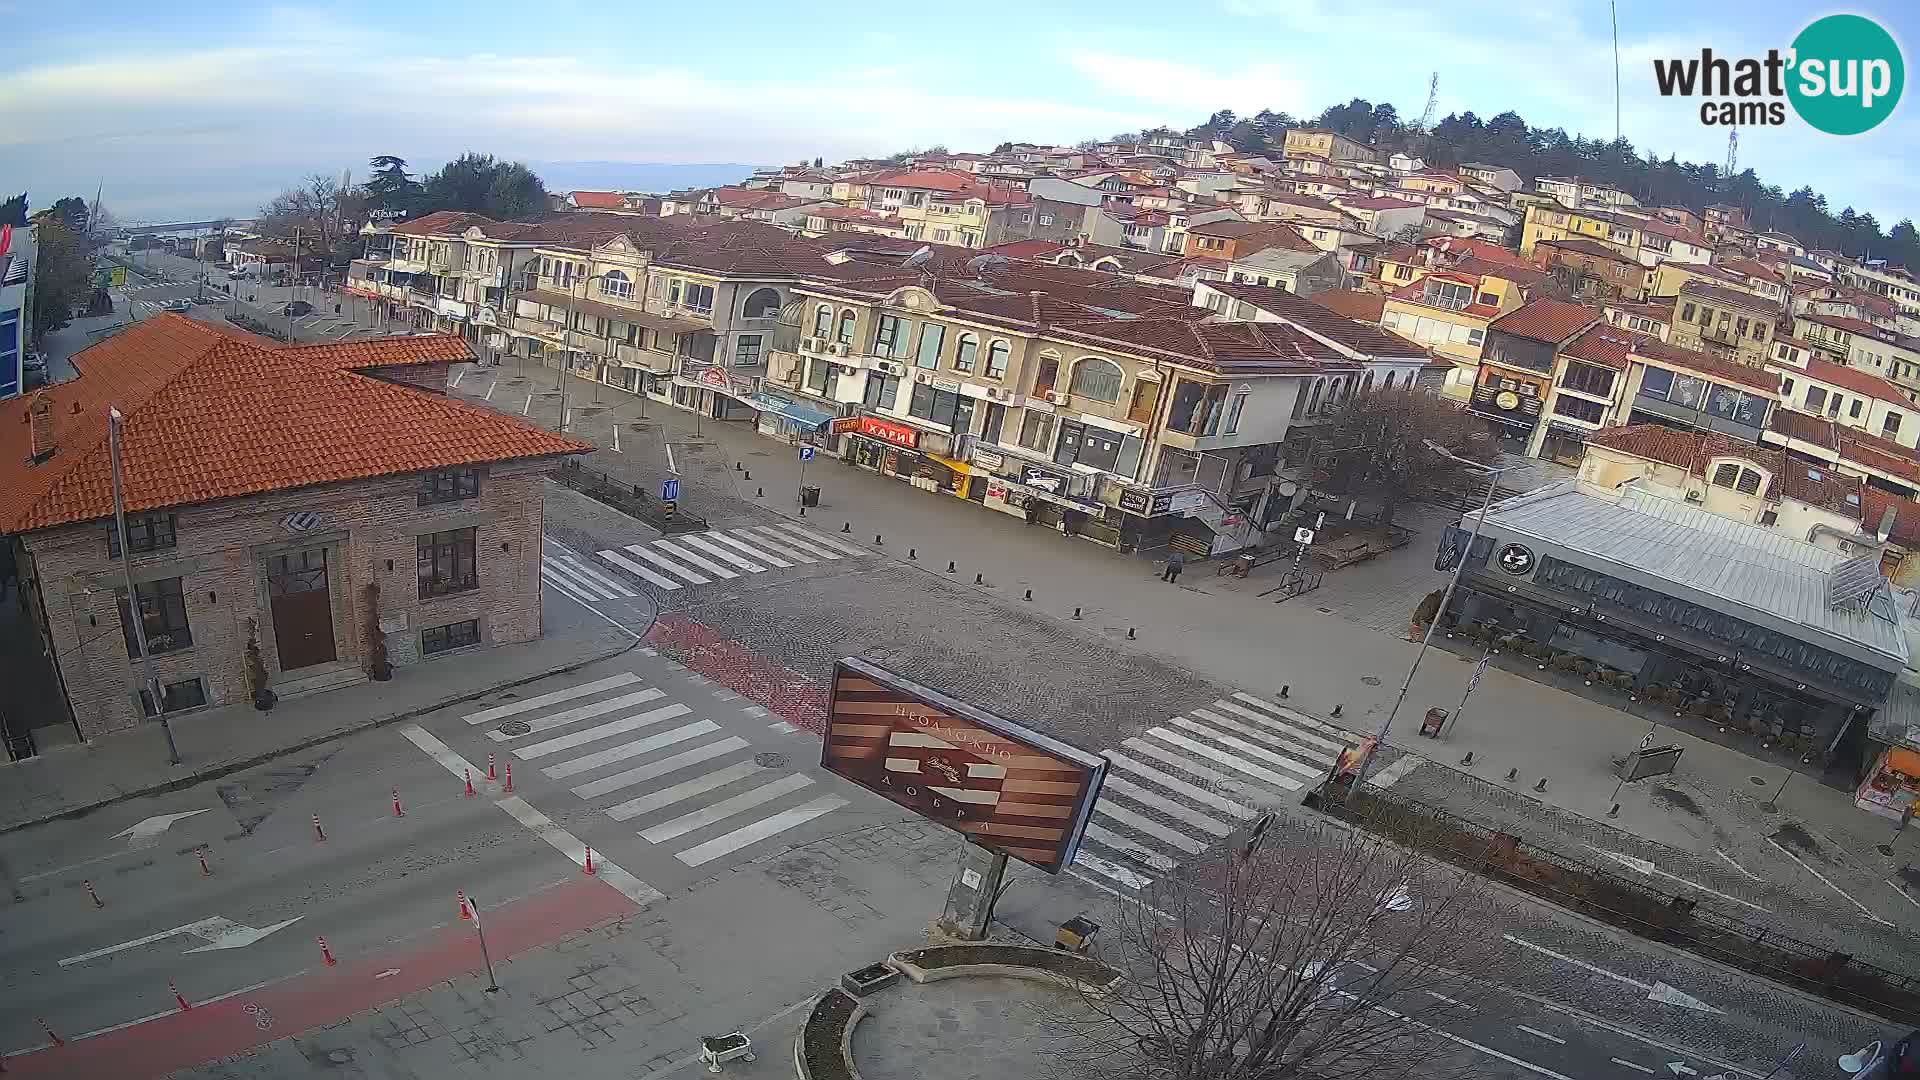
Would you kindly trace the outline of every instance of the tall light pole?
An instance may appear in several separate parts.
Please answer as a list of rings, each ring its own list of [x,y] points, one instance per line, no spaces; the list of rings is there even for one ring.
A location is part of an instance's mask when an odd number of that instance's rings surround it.
[[[1481,507],[1477,514],[1467,542],[1455,564],[1434,619],[1428,625],[1420,646],[1391,708],[1376,734],[1375,751],[1386,738],[1392,723],[1401,707],[1458,583],[1480,533],[1497,486],[1498,478],[1504,473],[1528,467],[1526,463],[1494,468],[1461,457],[1429,440],[1422,440],[1428,450],[1461,466],[1484,474],[1488,481],[1486,493]],[[1370,752],[1358,764],[1348,795],[1359,789],[1364,781],[1371,758]]]
[[[149,643],[146,637],[131,565],[133,558],[125,520],[122,457],[124,416],[116,407],[109,407],[109,442],[114,519],[127,598],[125,616],[131,628],[142,663],[143,683],[166,739],[170,765],[180,765],[181,759],[165,711],[165,705],[153,670]]]

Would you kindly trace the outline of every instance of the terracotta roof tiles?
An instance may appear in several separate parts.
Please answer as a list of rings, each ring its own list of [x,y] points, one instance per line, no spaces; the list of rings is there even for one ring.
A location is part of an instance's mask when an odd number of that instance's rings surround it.
[[[1540,299],[1531,302],[1494,320],[1488,329],[1528,339],[1557,345],[1571,337],[1593,321],[1602,317],[1599,311],[1582,305],[1553,299]]]

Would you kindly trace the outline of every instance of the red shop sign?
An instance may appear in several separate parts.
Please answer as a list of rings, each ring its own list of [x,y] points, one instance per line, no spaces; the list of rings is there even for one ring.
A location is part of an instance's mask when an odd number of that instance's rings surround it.
[[[910,427],[885,421],[871,416],[863,416],[860,420],[860,433],[901,447],[914,448],[917,444],[918,432]]]

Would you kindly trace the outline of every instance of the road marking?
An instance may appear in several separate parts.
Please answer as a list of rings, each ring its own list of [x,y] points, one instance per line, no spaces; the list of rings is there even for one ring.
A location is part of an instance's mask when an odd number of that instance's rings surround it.
[[[58,966],[63,968],[122,951],[183,935],[197,937],[208,944],[185,952],[192,953],[239,948],[250,945],[300,920],[303,916],[298,916],[261,928],[254,928],[217,915],[165,931],[109,946],[58,961]]]
[[[1102,798],[1095,803],[1094,814],[1110,818],[1146,835],[1152,836],[1191,854],[1197,855],[1205,851],[1207,844],[1125,808],[1111,804],[1108,799]]]
[[[823,559],[829,561],[839,561],[846,557],[843,553],[822,545],[814,545],[768,527],[753,527],[739,530],[758,543],[778,543],[792,550],[788,553],[798,560],[809,563]]]
[[[570,554],[555,554],[548,557],[558,568],[570,572],[583,582],[597,587],[607,594],[604,599],[636,596],[629,586],[598,571]]]
[[[718,531],[713,531],[703,534],[704,539],[714,543],[726,545],[739,550],[756,559],[769,563],[778,568],[790,568],[792,563],[754,547],[741,540]]]
[[[606,813],[615,821],[625,821],[741,780],[758,772],[761,768],[752,761],[745,761],[701,775],[690,780],[621,803],[607,809]]]
[[[1367,778],[1367,786],[1377,788],[1387,788],[1392,786],[1415,768],[1424,763],[1424,758],[1412,753],[1406,753],[1400,758]]]
[[[1208,790],[1131,759],[1116,751],[1108,751],[1105,755],[1113,765],[1163,787],[1226,813],[1241,820],[1250,820],[1256,816],[1255,811]],[[1115,778],[1110,771],[1108,778],[1109,782]]]
[[[543,560],[541,568],[541,577],[546,583],[583,606],[591,607],[592,603],[605,598],[589,594],[581,584],[570,580],[560,573],[559,568]]]
[[[798,773],[790,773],[776,779],[683,816],[639,832],[640,837],[650,843],[660,843],[718,823],[737,814],[812,785],[812,777]]]
[[[1112,879],[1136,890],[1143,889],[1152,884],[1154,879],[1139,873],[1127,867],[1107,861],[1083,849],[1076,854],[1074,864]]]
[[[526,397],[523,407],[523,417],[529,415],[533,394],[529,393]]]
[[[1105,797],[1108,792],[1117,793],[1132,801],[1164,812],[1182,824],[1190,824],[1216,837],[1227,837],[1232,831],[1231,826],[1174,800],[1146,789],[1110,772],[1103,783],[1101,797]]]
[[[750,573],[764,573],[766,568],[744,558],[730,549],[715,543],[698,534],[686,534],[676,538],[681,542],[699,549]]]
[[[1893,926],[1894,924],[1876,915],[1863,904],[1842,889],[1824,875],[1769,836],[1768,842],[1816,877],[1834,891],[1845,898],[1870,919],[1884,926]]]
[[[612,448],[616,453],[621,451],[619,436],[619,425],[616,421],[611,427],[613,444]]]
[[[1223,699],[1215,701],[1211,707],[1233,713],[1266,727],[1280,732],[1296,742],[1304,743],[1337,755],[1347,748],[1343,744],[1311,734],[1302,729],[1283,720],[1261,714]]]
[[[583,842],[562,828],[516,794],[495,800],[496,804],[540,838],[576,864],[584,867],[586,850]],[[596,872],[600,879],[642,907],[665,898],[663,894],[605,857],[604,853],[595,862]],[[417,724],[407,724],[399,732],[458,778],[469,775],[473,768],[471,764]]]
[[[678,475],[678,471],[673,456],[672,446],[670,442],[663,443],[666,452],[668,472],[674,475]]]
[[[452,380],[450,385],[455,388],[459,386],[464,377],[472,368],[462,366],[460,371],[456,372]]]
[[[783,523],[767,527],[785,535],[790,535],[819,547],[823,547],[839,551],[846,555],[857,557],[870,554],[867,550],[830,536],[819,533],[797,524]]]
[[[1751,880],[1758,881],[1763,880],[1760,876],[1753,873],[1737,862],[1723,850],[1716,849],[1716,854],[1742,874]]]
[[[509,703],[466,714],[461,718],[469,725],[478,725],[577,698],[628,685],[640,681],[640,676],[627,672]]]
[[[1461,1008],[1470,1010],[1471,1006],[1452,998],[1434,991],[1428,990],[1424,992],[1429,996],[1448,1004],[1458,1006]]]
[[[1660,876],[1712,895],[1734,902],[1761,912],[1771,914],[1770,910],[1761,906],[1660,869],[1650,860],[1606,850],[1589,844],[1585,846],[1590,850],[1614,860],[1645,875]]]
[[[676,591],[682,587],[679,583],[673,581],[627,558],[616,550],[603,550],[596,553],[599,557],[630,572],[659,587],[669,591]]]
[[[1090,822],[1084,828],[1084,834],[1102,846],[1127,855],[1162,873],[1171,873],[1176,867],[1175,861],[1149,850],[1098,824]]]
[[[661,550],[669,553],[723,579],[732,579],[740,576],[737,572],[718,565],[707,559],[672,542],[662,539],[654,542],[654,546]]]
[[[524,760],[532,760],[588,743],[597,741],[691,713],[690,707],[678,703],[589,728],[514,751],[515,755]]]
[[[491,382],[487,391],[482,400],[489,403],[493,394],[498,385],[498,376]]]
[[[676,858],[689,866],[698,866],[755,842],[775,835],[846,805],[847,801],[836,796],[827,796],[822,798],[765,818],[676,854]]]
[[[1235,692],[1234,697],[1241,701],[1267,710],[1279,717],[1305,727],[1326,733],[1347,746],[1361,741],[1360,736],[1341,728],[1324,722],[1292,708],[1276,704],[1243,692]]]
[[[778,545],[753,530],[743,528],[735,530],[735,534],[758,545],[762,549],[798,563],[811,564],[819,561],[815,556],[800,553],[796,548],[799,546],[792,541],[782,538],[783,542]]]
[[[1655,1070],[1624,1059],[1614,1057],[1609,1059],[1612,1063],[1644,1073],[1649,1074],[1653,1074]]]
[[[1524,1025],[1516,1025],[1516,1029],[1557,1044],[1565,1045],[1566,1040],[1546,1032]]]
[[[1515,936],[1511,934],[1504,934],[1502,938],[1510,942],[1555,958],[1569,964],[1650,993],[1654,989],[1653,984],[1632,978],[1597,966]]]
[[[149,846],[157,841],[158,837],[169,830],[175,822],[209,812],[212,808],[201,808],[195,810],[149,817],[122,831],[113,835],[114,839],[124,838],[129,841],[129,847],[140,846]]]
[[[496,730],[487,733],[494,741],[503,742],[574,723],[665,697],[664,691],[651,687],[633,693],[592,703],[536,719],[528,722],[528,731],[520,735],[508,735]]]
[[[689,568],[683,566],[641,545],[626,545],[625,550],[649,561],[664,569],[685,579],[691,584],[708,584],[710,579]]]
[[[751,745],[738,737],[729,737],[716,742],[696,747],[573,789],[573,793],[582,798],[591,798],[643,782],[747,748]]]
[[[1216,742],[1268,763],[1300,774],[1310,780],[1317,782],[1325,775],[1325,771],[1273,752],[1204,725],[1183,716],[1169,718],[1171,723],[1212,739]]]
[[[1136,737],[1122,741],[1124,747],[1154,758],[1208,782],[1230,790],[1237,790],[1244,786],[1244,781],[1206,768],[1191,760],[1145,739]],[[1286,790],[1296,790],[1300,785],[1288,778],[1256,769],[1265,776],[1270,777]],[[1190,744],[1192,740],[1164,729],[1151,729],[1163,733],[1162,737],[1177,745]],[[1217,755],[1221,761],[1232,764],[1228,755]],[[1200,750],[1205,754],[1211,750],[1201,745]]]
[[[1192,717],[1245,736],[1310,761],[1318,762],[1330,769],[1336,759],[1299,743],[1290,742],[1266,729],[1254,728],[1205,709],[1196,708],[1191,711]]]
[[[1887,883],[1906,900],[1920,908],[1920,900],[1917,900],[1893,879],[1886,879]]]
[[[798,729],[790,723],[783,721],[779,721],[767,726],[770,730],[777,734],[785,735],[795,733]]]

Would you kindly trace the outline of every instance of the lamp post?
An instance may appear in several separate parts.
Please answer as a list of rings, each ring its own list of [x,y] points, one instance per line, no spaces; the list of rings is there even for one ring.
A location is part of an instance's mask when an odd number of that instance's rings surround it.
[[[142,681],[144,690],[161,725],[168,749],[169,764],[179,766],[181,759],[165,711],[165,702],[153,670],[150,644],[146,636],[131,564],[133,560],[126,523],[122,460],[124,416],[116,407],[109,407],[109,444],[115,531],[118,543],[126,597],[125,617],[131,629],[142,664]]]
[[[1496,468],[1463,458],[1429,440],[1422,440],[1428,450],[1465,468],[1482,473],[1487,477],[1487,490],[1466,544],[1462,550],[1443,593],[1438,610],[1424,633],[1420,647],[1410,665],[1404,681],[1389,712],[1381,724],[1376,736],[1375,748],[1386,739],[1392,723],[1401,707],[1460,579],[1475,544],[1479,537],[1500,476],[1505,473],[1528,467],[1524,463]],[[1348,795],[1360,788],[1364,781],[1371,758],[1371,752],[1359,761]]]

